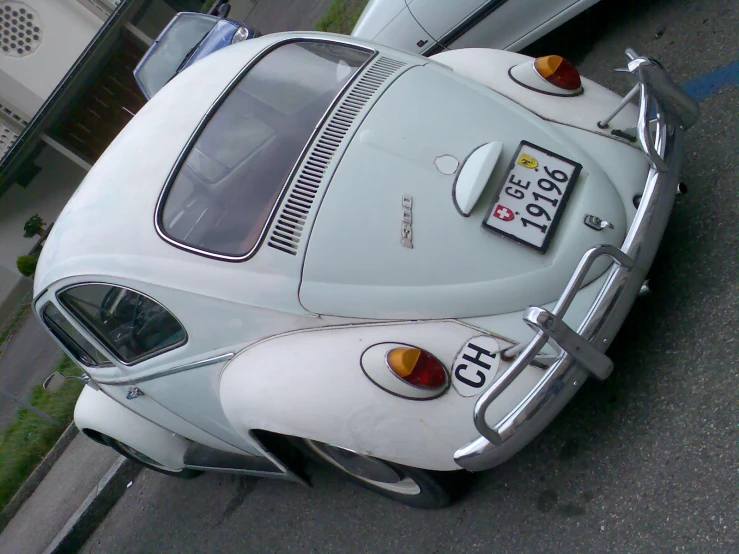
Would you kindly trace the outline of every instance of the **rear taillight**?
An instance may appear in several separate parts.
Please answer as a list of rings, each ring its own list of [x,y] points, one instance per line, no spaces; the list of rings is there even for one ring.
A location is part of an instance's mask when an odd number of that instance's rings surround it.
[[[577,91],[581,89],[582,85],[579,73],[573,64],[561,56],[552,55],[541,57],[536,59],[534,63],[534,68],[538,74],[548,82],[561,89],[568,91]]]
[[[434,356],[423,350],[411,347],[396,347],[388,352],[386,356],[387,365],[396,375],[408,383],[415,386],[428,389],[435,389],[444,387],[447,383],[447,374],[443,366]]]
[[[533,61],[526,61],[511,68],[508,73],[514,81],[525,88],[546,94],[557,96],[575,96],[583,93],[582,81],[578,72],[572,63],[560,56],[551,55],[538,58]]]
[[[373,344],[362,353],[360,362],[364,374],[376,385],[385,391],[398,397],[416,400],[431,400],[444,394],[450,386],[449,374],[441,362],[433,355],[427,351],[409,344],[388,342]]]

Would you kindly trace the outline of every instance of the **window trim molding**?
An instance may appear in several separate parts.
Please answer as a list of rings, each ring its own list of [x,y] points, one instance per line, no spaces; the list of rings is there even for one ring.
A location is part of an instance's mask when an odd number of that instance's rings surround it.
[[[212,259],[233,262],[243,262],[254,256],[264,242],[273,223],[276,214],[283,201],[290,184],[307,153],[333,110],[346,93],[378,54],[378,50],[335,39],[301,38],[291,38],[271,44],[260,52],[242,68],[221,93],[198,124],[176,161],[167,178],[157,201],[154,213],[154,226],[157,233],[163,240],[177,248]],[[369,53],[368,58],[340,90],[319,119],[285,180],[260,234],[253,247],[245,254],[237,256],[215,253],[185,244],[168,235],[163,227],[162,218],[167,197],[178,174],[187,157],[206,126],[232,91],[236,88],[243,78],[254,66],[271,52],[284,45],[302,42],[334,44]]]
[[[184,346],[189,340],[189,335],[186,328],[178,317],[168,308],[163,304],[149,295],[130,287],[118,284],[99,281],[86,281],[72,284],[59,289],[55,294],[56,299],[74,321],[89,333],[99,344],[108,355],[122,365],[126,367],[131,367],[165,353]],[[107,343],[96,329],[85,323],[61,296],[66,291],[83,286],[88,286],[91,285],[99,285],[103,286],[114,287],[138,294],[153,302],[168,312],[180,326],[184,333],[183,339],[169,346],[154,351],[128,362],[124,361],[119,355],[109,347]]]

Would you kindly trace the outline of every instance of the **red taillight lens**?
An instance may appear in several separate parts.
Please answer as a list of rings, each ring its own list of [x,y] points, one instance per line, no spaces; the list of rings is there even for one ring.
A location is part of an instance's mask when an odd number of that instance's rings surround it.
[[[440,388],[446,385],[448,377],[443,365],[433,356],[421,349],[410,347],[398,347],[389,351],[386,358],[388,366],[398,377],[415,386],[432,389]]]
[[[540,76],[553,85],[564,90],[573,91],[578,90],[582,87],[581,79],[577,70],[572,63],[560,56],[552,55],[538,58],[534,62],[535,69]]]

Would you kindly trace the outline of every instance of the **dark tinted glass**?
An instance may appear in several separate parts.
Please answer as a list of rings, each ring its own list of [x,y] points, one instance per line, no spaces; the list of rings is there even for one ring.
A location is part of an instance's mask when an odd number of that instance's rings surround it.
[[[249,70],[218,108],[204,128],[182,165],[165,197],[159,221],[165,233],[178,242],[208,252],[235,257],[247,255],[256,245],[293,167],[320,120],[342,88],[371,55],[348,46],[300,41],[281,46],[267,55]]]
[[[161,305],[140,293],[112,285],[97,284],[75,286],[60,293],[59,298],[66,308],[76,316],[81,323],[121,360],[127,363],[131,363],[185,342],[186,338],[185,331],[175,317]]]
[[[50,303],[44,307],[42,315],[44,322],[50,330],[55,336],[79,362],[88,367],[101,366],[108,366],[112,365],[108,359],[100,352],[85,338],[80,334],[54,305]]]

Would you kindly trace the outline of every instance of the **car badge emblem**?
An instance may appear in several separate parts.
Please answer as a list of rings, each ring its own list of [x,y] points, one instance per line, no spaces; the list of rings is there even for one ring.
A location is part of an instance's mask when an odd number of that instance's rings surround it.
[[[586,214],[583,221],[585,225],[597,231],[601,231],[605,229],[614,229],[614,225],[608,221],[604,220],[597,216]]]
[[[508,208],[500,204],[498,204],[493,212],[494,217],[504,221],[510,221],[514,219],[514,215],[512,211]]]
[[[413,201],[411,196],[405,193],[402,198],[402,212],[401,235],[401,242],[402,246],[412,249],[413,248],[412,235],[412,207]]]
[[[538,167],[538,162],[535,158],[531,156],[526,154],[522,154],[519,159],[517,163],[522,166],[526,168],[534,169]]]

